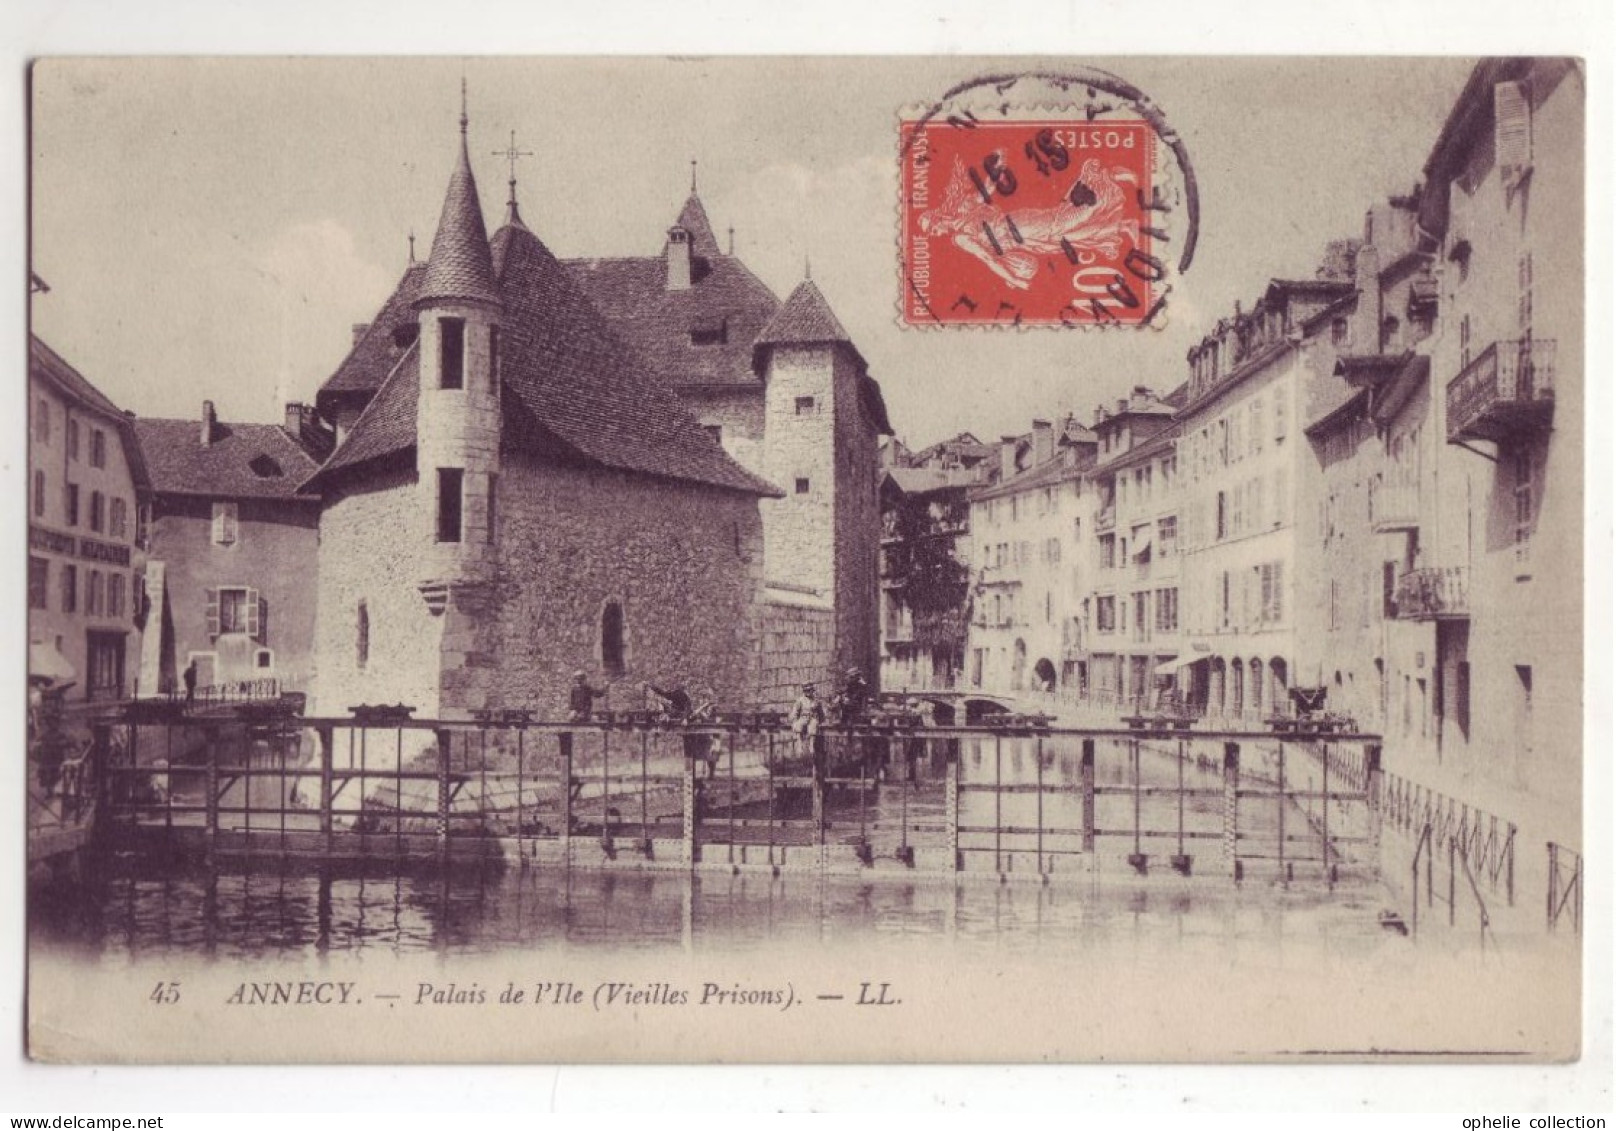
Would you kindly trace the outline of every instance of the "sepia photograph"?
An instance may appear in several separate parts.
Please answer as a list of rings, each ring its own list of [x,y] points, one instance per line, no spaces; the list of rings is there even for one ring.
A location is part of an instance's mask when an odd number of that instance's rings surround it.
[[[39,57],[27,69],[26,1056],[57,1064],[597,1063],[601,1062],[1569,1064],[1584,1052],[1585,926],[1584,716],[1587,63],[1555,55],[951,56]]]

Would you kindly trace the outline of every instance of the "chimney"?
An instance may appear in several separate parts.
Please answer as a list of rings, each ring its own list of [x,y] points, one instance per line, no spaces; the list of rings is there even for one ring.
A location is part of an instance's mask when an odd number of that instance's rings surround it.
[[[1016,450],[1019,440],[1017,436],[1002,436],[1000,443],[1000,482],[1006,481],[1016,474]]]
[[[300,402],[288,402],[285,407],[285,414],[283,428],[294,440],[301,440],[310,407]]]
[[[668,240],[665,250],[667,270],[666,288],[670,291],[689,289],[692,283],[692,252],[689,231],[677,226],[668,231]]]
[[[352,325],[352,345],[357,346],[370,327],[370,323],[356,323]]]
[[[202,447],[211,447],[216,429],[216,417],[214,403],[210,400],[204,400],[203,405],[202,416],[200,428],[200,442]]]
[[[1038,467],[1049,461],[1054,456],[1054,435],[1051,421],[1035,419],[1032,423],[1033,449],[1033,464]]]
[[[1358,252],[1355,264],[1355,284],[1358,294],[1351,337],[1353,353],[1379,353],[1381,344],[1381,324],[1383,316],[1383,299],[1379,277],[1379,256],[1376,247],[1364,246]]]

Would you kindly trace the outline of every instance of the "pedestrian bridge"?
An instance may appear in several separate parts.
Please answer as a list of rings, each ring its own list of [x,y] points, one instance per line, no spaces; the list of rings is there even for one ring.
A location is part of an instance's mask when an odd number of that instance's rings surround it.
[[[717,723],[685,727],[637,714],[585,724],[533,720],[523,712],[491,713],[480,719],[415,719],[405,711],[319,719],[261,710],[239,717],[135,710],[98,726],[90,780],[99,809],[98,844],[115,853],[173,853],[202,858],[509,862],[527,866],[997,875],[1046,881],[1103,874],[1334,883],[1378,869],[1380,739],[1373,734],[1210,730],[1155,721],[1104,729],[1056,727],[1007,713],[1011,703],[990,696],[922,694],[936,719],[945,705],[971,722],[923,726],[910,714],[875,718],[863,725],[827,726],[811,745],[796,738],[776,714],[732,715]]]

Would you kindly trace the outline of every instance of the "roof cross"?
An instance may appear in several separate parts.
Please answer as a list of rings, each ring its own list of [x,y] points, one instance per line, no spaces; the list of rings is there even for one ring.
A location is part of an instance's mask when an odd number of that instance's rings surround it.
[[[510,134],[510,141],[506,150],[494,151],[493,155],[505,158],[508,162],[510,167],[509,180],[512,190],[513,198],[516,179],[517,162],[520,157],[537,155],[532,151],[525,151],[517,148],[516,139],[516,132],[513,128]]]

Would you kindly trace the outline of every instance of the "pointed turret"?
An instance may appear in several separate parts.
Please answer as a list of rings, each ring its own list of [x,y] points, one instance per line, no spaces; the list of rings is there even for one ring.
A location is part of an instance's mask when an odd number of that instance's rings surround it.
[[[852,347],[851,338],[836,317],[825,298],[811,278],[805,278],[792,293],[756,340],[754,350],[754,369],[761,373],[769,347],[783,345],[842,344]]]
[[[721,251],[701,200],[693,189],[676,220],[675,227],[683,229],[689,234],[692,254],[697,257],[714,258],[720,255]]]
[[[463,116],[461,141],[458,161],[450,179],[438,227],[433,242],[422,289],[416,300],[418,306],[447,301],[483,302],[498,305],[501,301],[475,179],[470,164]]]

